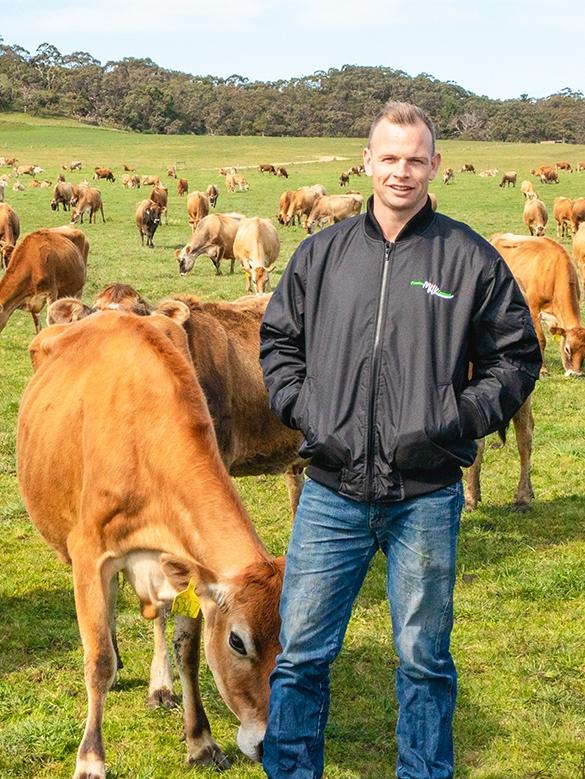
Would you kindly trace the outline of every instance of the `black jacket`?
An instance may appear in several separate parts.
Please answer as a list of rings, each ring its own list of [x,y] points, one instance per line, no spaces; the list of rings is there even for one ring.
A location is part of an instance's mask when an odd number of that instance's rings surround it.
[[[514,414],[533,389],[541,366],[540,352],[528,308],[508,267],[492,246],[464,224],[432,211],[429,200],[403,229],[394,243],[386,242],[374,215],[370,198],[367,213],[339,223],[303,241],[294,253],[268,306],[261,327],[261,362],[272,408],[285,424],[304,433],[300,454],[312,458],[308,473],[312,478],[355,500],[395,501],[437,489],[461,478],[460,466],[470,466],[476,453],[475,439],[501,428]],[[468,379],[468,363],[473,363],[473,377]]]

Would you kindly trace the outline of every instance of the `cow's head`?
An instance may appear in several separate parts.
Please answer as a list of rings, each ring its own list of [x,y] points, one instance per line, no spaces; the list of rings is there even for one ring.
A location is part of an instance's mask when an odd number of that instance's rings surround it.
[[[556,326],[550,326],[550,332],[554,335],[559,335],[561,340],[560,344],[561,356],[566,377],[583,377],[582,367],[585,356],[585,328],[580,326],[569,329]]]
[[[196,259],[199,255],[204,253],[214,261],[218,259],[220,254],[220,247],[213,244],[206,246],[200,246],[196,247],[192,244],[187,244],[180,250],[175,250],[175,255],[179,264],[179,271],[181,275],[185,275],[193,269]]]
[[[161,565],[166,577],[177,592],[184,591],[192,580],[200,601],[204,619],[204,642],[206,658],[223,700],[240,721],[237,742],[241,751],[253,760],[259,760],[268,716],[269,676],[275,664],[276,655],[280,649],[279,639],[280,619],[278,610],[284,569],[284,558],[258,562],[232,578],[221,580],[212,572],[197,563],[162,554]]]
[[[146,224],[150,224],[156,229],[160,223],[161,219],[161,206],[157,203],[151,200],[150,199],[148,207],[144,211],[144,220]]]
[[[0,265],[5,268],[9,266],[10,259],[15,248],[15,246],[4,241],[0,240]]]
[[[71,212],[70,223],[77,223],[80,218],[81,214],[81,211],[76,208],[74,208]],[[73,199],[71,202],[73,203]]]
[[[58,204],[55,198],[53,198],[50,203],[51,209],[54,211],[58,210]]]

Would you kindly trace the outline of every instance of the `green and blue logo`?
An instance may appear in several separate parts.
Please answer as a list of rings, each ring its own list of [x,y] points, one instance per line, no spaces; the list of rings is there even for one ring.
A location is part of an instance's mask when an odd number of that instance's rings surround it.
[[[416,287],[422,287],[429,295],[433,295],[445,299],[454,299],[454,293],[449,292],[441,290],[438,285],[434,283],[429,281],[415,280],[411,280],[409,285]]]

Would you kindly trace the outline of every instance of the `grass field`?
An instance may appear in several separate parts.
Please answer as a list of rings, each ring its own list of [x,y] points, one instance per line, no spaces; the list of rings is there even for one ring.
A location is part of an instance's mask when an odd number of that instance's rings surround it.
[[[461,675],[456,719],[457,777],[464,779],[583,779],[585,775],[585,381],[563,379],[557,344],[550,340],[547,355],[551,376],[539,382],[534,396],[535,430],[533,477],[536,499],[527,515],[510,510],[519,468],[513,437],[505,449],[486,448],[481,508],[464,516],[460,541],[453,652]],[[307,139],[143,136],[15,115],[0,115],[0,155],[16,155],[20,164],[37,163],[47,170],[38,177],[56,180],[60,164],[81,158],[84,171],[67,179],[77,181],[99,165],[112,166],[118,181],[101,185],[107,224],[83,225],[91,244],[86,302],[111,281],[129,282],[153,302],[171,293],[192,292],[207,298],[232,299],[244,294],[244,272],[216,277],[210,260],[201,257],[188,277],[179,277],[174,251],[190,237],[185,200],[178,197],[169,178],[169,223],[158,228],[154,250],[142,249],[134,221],[134,205],[147,194],[121,188],[122,163],[132,164],[140,174],[163,174],[174,161],[193,190],[215,183],[221,188],[217,210],[275,217],[280,191],[318,182],[339,193],[338,173],[359,161],[362,144],[358,139]],[[19,399],[31,372],[26,347],[34,332],[31,315],[16,311],[0,337],[0,524],[0,779],[53,779],[71,776],[84,721],[86,701],[70,574],[26,519],[15,476],[15,428]],[[384,559],[376,558],[355,609],[343,650],[332,674],[332,704],[327,736],[327,779],[377,779],[393,776],[395,705],[393,682],[394,661],[384,587]],[[150,711],[145,707],[151,646],[150,625],[139,617],[135,595],[125,586],[120,599],[119,638],[125,665],[118,688],[109,694],[104,725],[109,779],[176,779],[185,775],[180,711]],[[524,232],[520,188],[500,190],[497,180],[458,173],[452,186],[433,182],[441,211],[467,222],[485,236],[497,231]],[[439,142],[444,165],[518,170],[520,182],[534,165],[585,159],[585,147],[459,142]],[[237,486],[264,542],[273,554],[284,553],[291,524],[284,485],[280,478],[237,479]],[[237,724],[218,696],[208,669],[202,672],[203,696],[215,737],[234,763],[230,776],[257,779],[264,773],[238,753],[235,741]],[[69,216],[49,210],[50,190],[32,190],[5,193],[21,219],[21,236],[39,227],[63,224]],[[561,184],[536,187],[552,213],[553,197],[585,195],[585,174],[561,174]],[[250,182],[250,192],[227,195],[217,167],[239,165]],[[283,244],[278,269],[282,268],[304,235],[302,229],[277,227]],[[288,182],[254,170],[260,162],[284,163],[291,173]],[[369,178],[352,178],[351,188],[370,194]]]

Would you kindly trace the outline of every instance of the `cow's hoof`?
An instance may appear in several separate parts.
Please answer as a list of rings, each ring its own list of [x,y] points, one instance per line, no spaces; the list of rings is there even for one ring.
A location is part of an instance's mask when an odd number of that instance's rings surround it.
[[[516,503],[513,505],[513,509],[515,512],[522,513],[527,513],[530,509],[530,504],[528,503]]]
[[[230,768],[230,762],[227,757],[219,747],[215,744],[204,747],[196,756],[189,755],[187,759],[187,765],[210,766],[222,771]]]
[[[168,688],[160,688],[150,693],[148,697],[148,707],[152,709],[158,708],[160,707],[169,709],[177,707],[179,702],[177,696]]]

